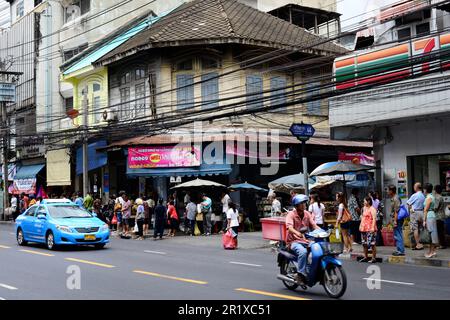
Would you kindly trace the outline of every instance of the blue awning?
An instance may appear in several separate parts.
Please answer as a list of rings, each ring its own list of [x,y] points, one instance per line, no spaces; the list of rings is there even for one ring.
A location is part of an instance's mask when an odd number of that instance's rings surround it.
[[[88,145],[88,171],[96,169],[106,165],[107,163],[107,152],[97,152],[97,148],[107,147],[107,141],[102,140]],[[82,147],[78,147],[76,154],[76,174],[80,176],[83,172],[83,156]]]
[[[36,165],[25,165],[18,168],[16,174],[13,180],[30,179],[36,178],[37,174],[44,168],[45,164],[40,164]]]
[[[230,174],[232,170],[231,165],[227,164],[203,164],[199,167],[193,168],[170,168],[148,169],[145,168],[141,169],[131,169],[127,167],[127,175],[129,178],[144,177],[150,178],[151,177],[164,177],[179,176],[183,177],[200,176],[225,175]]]

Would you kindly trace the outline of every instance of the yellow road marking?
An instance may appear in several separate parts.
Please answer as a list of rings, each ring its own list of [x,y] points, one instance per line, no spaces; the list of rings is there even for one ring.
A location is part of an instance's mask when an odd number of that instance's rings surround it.
[[[10,249],[11,247],[6,246],[2,245],[0,245],[0,248],[3,249]]]
[[[256,290],[247,289],[243,288],[238,288],[240,289],[234,289],[237,291],[250,293],[268,296],[280,298],[284,299],[295,300],[310,300],[312,299],[302,298],[297,296],[293,296],[281,294],[274,293]]]
[[[65,260],[87,264],[92,265],[108,268],[114,268],[115,266],[107,264],[100,263],[84,260],[72,258],[65,258]]]
[[[179,281],[197,284],[204,285],[208,283],[209,282],[196,280],[191,279],[181,278],[172,276],[164,275],[156,273],[143,271],[139,270],[134,270],[133,272],[135,273],[152,276],[162,278]]]
[[[50,257],[55,256],[52,254],[44,253],[36,251],[30,250],[19,250],[22,252],[33,254],[45,256]]]

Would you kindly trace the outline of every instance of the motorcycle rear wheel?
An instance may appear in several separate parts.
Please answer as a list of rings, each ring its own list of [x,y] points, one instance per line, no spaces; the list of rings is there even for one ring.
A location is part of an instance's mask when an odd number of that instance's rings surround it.
[[[290,261],[283,260],[280,265],[280,274],[287,276],[294,274],[296,274],[297,270],[297,269],[294,262]],[[292,283],[286,281],[282,281],[286,288],[293,291],[297,289],[298,288],[298,284]]]
[[[335,264],[329,264],[323,273],[323,285],[326,292],[328,296],[332,298],[337,299],[343,296],[346,290],[347,284],[346,274],[345,273],[341,266],[333,265]]]

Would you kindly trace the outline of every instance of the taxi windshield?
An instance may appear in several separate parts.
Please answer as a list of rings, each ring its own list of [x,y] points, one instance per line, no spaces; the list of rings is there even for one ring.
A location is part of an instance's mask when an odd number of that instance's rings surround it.
[[[70,218],[92,218],[93,216],[87,211],[77,206],[73,206],[71,205],[69,206],[48,206],[48,210],[51,217],[58,219],[65,218],[69,219]]]

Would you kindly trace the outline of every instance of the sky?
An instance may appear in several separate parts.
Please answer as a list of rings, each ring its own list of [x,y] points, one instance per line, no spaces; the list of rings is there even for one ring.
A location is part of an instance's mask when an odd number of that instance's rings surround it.
[[[398,0],[337,0],[337,8],[339,13],[344,14],[341,18],[343,28],[350,25],[357,23],[365,18],[363,14],[367,11],[369,12],[373,9],[393,3],[398,2]]]

